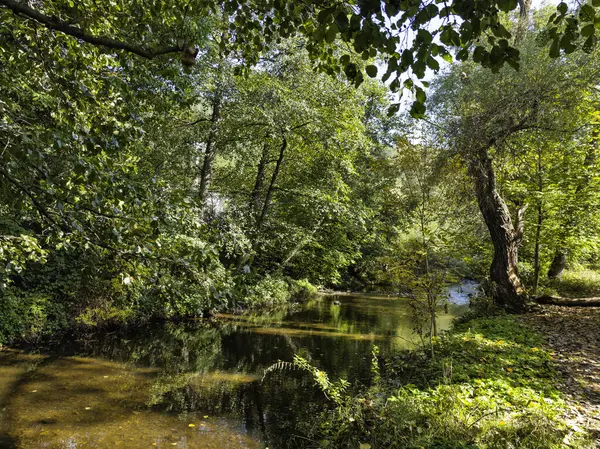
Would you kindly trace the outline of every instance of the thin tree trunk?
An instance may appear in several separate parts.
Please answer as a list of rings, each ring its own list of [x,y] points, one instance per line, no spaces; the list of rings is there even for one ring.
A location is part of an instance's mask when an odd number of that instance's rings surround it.
[[[515,35],[515,39],[514,43],[516,47],[518,47],[525,35],[527,31],[529,12],[531,6],[532,0],[519,0],[520,12],[520,16],[518,21],[517,28]]]
[[[540,274],[540,243],[541,233],[543,218],[543,209],[541,199],[540,200],[537,209],[537,218],[535,239],[534,260],[534,270],[533,291],[533,295],[536,295],[538,290]]]
[[[211,126],[206,140],[206,144],[203,161],[200,172],[200,183],[198,193],[198,201],[202,210],[204,209],[206,198],[211,181],[212,171],[212,166],[216,153],[217,148],[215,143],[217,130],[217,124],[221,117],[221,99],[220,94],[217,94],[213,102],[213,109],[211,119]]]
[[[311,230],[312,231],[299,241],[299,242],[292,250],[286,259],[283,261],[282,266],[287,266],[288,264],[296,255],[310,240],[314,236],[321,226],[325,218],[326,217],[322,217],[317,223],[315,227]]]
[[[534,260],[534,270],[533,291],[533,295],[536,295],[538,290],[540,274],[540,242],[543,219],[543,200],[542,196],[544,187],[543,178],[542,151],[541,146],[538,150],[538,159],[537,163],[538,179],[538,193],[539,195],[537,207],[537,218],[535,239]]]
[[[257,220],[261,210],[261,197],[264,186],[264,182],[266,174],[266,170],[268,163],[269,156],[268,133],[265,137],[265,141],[257,169],[257,173],[254,187],[251,196],[251,203],[250,207],[253,212]]]
[[[521,218],[517,222],[517,227],[514,226],[507,206],[497,190],[495,172],[487,148],[479,150],[471,161],[470,170],[474,180],[477,199],[479,207],[489,231],[494,249],[494,254],[490,272],[490,278],[494,287],[492,294],[496,303],[512,311],[523,311],[525,307],[525,297],[523,289],[518,273],[518,249],[522,238],[523,224]],[[521,210],[518,215],[523,215]]]
[[[283,141],[280,147],[279,156],[276,163],[265,197],[262,209],[257,221],[256,226],[257,230],[261,228],[263,224],[270,207],[275,184],[277,180],[284,157],[285,151],[287,147],[287,140],[285,136],[283,136]]]

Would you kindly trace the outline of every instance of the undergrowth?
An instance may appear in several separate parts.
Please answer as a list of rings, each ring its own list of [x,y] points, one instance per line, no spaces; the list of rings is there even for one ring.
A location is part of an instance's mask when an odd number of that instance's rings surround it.
[[[561,277],[553,280],[549,282],[548,287],[552,289],[562,296],[569,297],[585,297],[600,296],[600,272],[588,269],[578,269],[576,270],[565,270]]]
[[[311,439],[318,442],[319,448],[386,448],[465,449],[470,448],[493,449],[539,449],[592,447],[588,437],[577,427],[570,427],[565,418],[565,402],[554,384],[557,376],[551,355],[542,346],[542,338],[514,316],[504,315],[471,319],[458,324],[453,331],[437,339],[434,344],[434,357],[423,351],[402,352],[373,364],[375,383],[357,394],[339,390],[339,383],[323,381],[315,376],[315,382],[333,401],[314,426],[308,432]]]

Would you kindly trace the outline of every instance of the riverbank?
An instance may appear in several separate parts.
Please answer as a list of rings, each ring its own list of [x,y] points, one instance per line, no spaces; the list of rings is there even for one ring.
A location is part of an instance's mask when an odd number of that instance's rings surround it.
[[[305,279],[298,280],[287,277],[266,275],[239,277],[229,285],[229,290],[220,292],[210,290],[194,292],[173,293],[165,297],[164,292],[150,291],[145,294],[135,293],[136,286],[127,285],[116,295],[100,295],[74,299],[63,291],[49,293],[12,287],[3,291],[0,298],[0,347],[27,344],[37,344],[42,341],[61,340],[64,336],[116,331],[129,327],[143,327],[152,323],[170,321],[174,322],[211,317],[218,313],[229,313],[268,312],[272,310],[291,308],[304,303],[318,295],[318,289]]]
[[[596,385],[590,353],[597,345],[598,314],[558,315],[560,308],[544,308],[542,312],[523,316],[505,315],[483,316],[468,312],[453,328],[434,341],[433,358],[429,348],[417,350],[418,338],[413,333],[407,299],[347,295],[312,299],[297,310],[259,315],[221,315],[219,320],[171,321],[117,331],[92,334],[28,353],[5,351],[0,366],[0,394],[5,412],[4,436],[13,439],[17,448],[43,447],[68,438],[104,449],[132,438],[127,447],[142,448],[155,443],[162,448],[203,437],[197,432],[210,432],[232,442],[230,448],[352,448],[502,449],[591,448],[595,437],[592,415],[595,398],[581,381],[587,379],[588,387]],[[440,329],[449,329],[454,318],[465,311],[455,304],[454,313],[439,317]],[[109,433],[102,423],[105,418],[129,430]],[[287,368],[295,355],[306,361],[303,370]],[[77,420],[86,418],[94,427],[91,432]],[[325,388],[326,397],[315,384]],[[581,342],[579,353],[573,345]]]
[[[348,295],[336,297],[317,297],[290,310],[279,309],[259,314],[219,315],[219,319],[166,321],[92,332],[46,345],[33,345],[26,351],[0,351],[0,402],[4,411],[0,417],[0,442],[3,434],[19,449],[61,447],[62,441],[70,441],[73,445],[106,449],[120,445],[132,449],[160,448],[185,447],[248,449],[283,448],[298,449],[316,446],[303,438],[327,404],[327,398],[313,386],[313,379],[297,371],[284,370],[264,376],[265,370],[278,361],[292,361],[295,355],[302,356],[334,378],[344,378],[354,385],[369,385],[372,379],[370,354],[374,344],[378,346],[381,354],[393,354],[418,344],[408,299]],[[439,315],[438,329],[448,329],[456,316],[465,312],[465,306],[451,306],[449,311]]]
[[[375,385],[356,395],[346,396],[322,415],[321,424],[313,437],[326,443],[321,447],[406,448],[526,448],[537,449],[594,447],[594,429],[585,425],[583,420],[573,420],[573,414],[578,404],[566,388],[560,373],[565,370],[564,360],[552,350],[551,342],[540,327],[534,326],[535,316],[526,318],[512,315],[500,315],[473,318],[457,323],[454,329],[435,341],[433,355],[427,350],[404,351],[378,361]]]

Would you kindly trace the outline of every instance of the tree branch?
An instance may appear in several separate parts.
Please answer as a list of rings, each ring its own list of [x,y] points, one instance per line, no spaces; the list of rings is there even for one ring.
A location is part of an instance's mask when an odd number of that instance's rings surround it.
[[[171,53],[184,51],[183,46],[173,46],[151,50],[143,47],[114,39],[106,37],[100,37],[87,34],[80,28],[72,26],[67,23],[56,18],[45,15],[21,2],[14,0],[0,0],[0,5],[13,11],[14,13],[22,15],[44,25],[48,28],[62,32],[94,45],[99,46],[126,51],[148,59],[152,59],[157,56]]]
[[[53,225],[54,225],[62,229],[63,231],[66,230],[64,226],[57,222],[50,214],[46,209],[36,198],[29,190],[29,189],[17,180],[12,177],[6,170],[0,168],[0,175],[4,176],[4,178],[20,190],[27,196],[28,196],[40,215]]]

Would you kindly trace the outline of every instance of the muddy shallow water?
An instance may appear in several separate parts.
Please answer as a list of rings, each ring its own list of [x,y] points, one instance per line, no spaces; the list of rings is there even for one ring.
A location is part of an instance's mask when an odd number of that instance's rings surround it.
[[[291,448],[308,446],[304,435],[327,400],[307,376],[295,371],[274,371],[263,378],[264,370],[279,360],[290,361],[296,353],[328,372],[331,378],[344,377],[354,384],[370,382],[370,352],[375,343],[383,352],[412,347],[419,341],[412,327],[410,307],[405,299],[359,295],[320,297],[296,311],[257,316],[222,315],[216,322],[203,321],[157,325],[125,333],[94,335],[47,350],[0,352],[0,449],[41,449],[174,448],[178,449]],[[451,305],[449,313],[439,317],[439,329],[449,328],[453,317],[464,312],[467,305]]]

